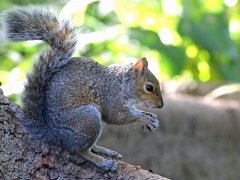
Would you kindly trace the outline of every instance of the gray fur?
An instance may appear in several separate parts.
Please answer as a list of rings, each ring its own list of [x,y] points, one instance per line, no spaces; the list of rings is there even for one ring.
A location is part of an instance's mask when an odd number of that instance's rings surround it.
[[[3,29],[8,39],[15,41],[38,40],[42,40],[48,43],[51,47],[49,51],[41,54],[39,60],[35,64],[32,72],[28,74],[22,99],[22,111],[15,115],[20,119],[21,126],[33,137],[44,143],[54,144],[69,150],[78,152],[84,157],[98,166],[105,169],[114,171],[117,167],[117,163],[113,160],[104,158],[91,152],[97,152],[102,153],[112,158],[119,158],[122,156],[113,151],[97,146],[96,143],[102,132],[105,123],[119,125],[137,122],[142,123],[144,128],[154,132],[158,125],[158,121],[156,115],[138,110],[134,107],[134,103],[143,104],[152,108],[161,107],[163,104],[158,80],[154,76],[147,68],[147,60],[143,57],[144,67],[130,64],[116,67],[106,67],[99,64],[88,58],[83,57],[79,58],[71,58],[76,46],[76,31],[69,20],[60,20],[55,12],[36,7],[22,8],[16,7],[4,13],[3,18]],[[153,93],[144,92],[144,83],[151,82],[155,88]]]

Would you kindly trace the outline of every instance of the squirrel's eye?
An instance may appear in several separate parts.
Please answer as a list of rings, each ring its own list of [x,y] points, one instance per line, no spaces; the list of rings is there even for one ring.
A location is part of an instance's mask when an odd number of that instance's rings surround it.
[[[152,85],[148,84],[145,85],[147,91],[149,92],[153,92],[154,88]]]

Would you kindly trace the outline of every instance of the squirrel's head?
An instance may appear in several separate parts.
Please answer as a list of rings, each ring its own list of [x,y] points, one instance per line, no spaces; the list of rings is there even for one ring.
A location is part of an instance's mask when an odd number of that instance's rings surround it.
[[[148,68],[148,62],[146,58],[141,58],[143,59],[138,60],[134,66],[132,73],[132,78],[135,82],[136,93],[138,97],[137,96],[138,100],[136,101],[136,105],[137,104],[152,108],[161,108],[163,107],[163,103],[162,96],[161,94],[159,81],[157,79]]]

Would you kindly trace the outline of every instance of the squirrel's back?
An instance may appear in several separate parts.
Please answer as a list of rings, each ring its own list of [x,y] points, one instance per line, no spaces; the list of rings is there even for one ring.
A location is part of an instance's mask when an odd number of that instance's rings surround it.
[[[63,109],[69,109],[81,106],[90,103],[94,103],[100,106],[100,102],[99,95],[103,93],[100,92],[104,91],[106,84],[106,80],[110,72],[107,67],[103,66],[89,58],[85,57],[73,57],[70,62],[66,65],[57,73],[53,76],[46,89],[46,102],[45,107],[47,107],[48,111],[52,111],[52,114],[50,115],[46,112],[47,116],[58,117],[58,113],[63,111]],[[63,118],[57,118],[52,121],[56,121]]]
[[[45,104],[45,90],[47,85],[51,80],[52,77],[64,66],[70,61],[75,49],[77,36],[76,29],[72,25],[70,21],[65,19],[61,20],[51,7],[47,8],[35,7],[31,6],[27,8],[17,7],[3,13],[2,24],[3,32],[8,39],[14,41],[41,40],[45,41],[50,45],[50,49],[48,51],[41,54],[39,60],[34,65],[32,72],[28,74],[22,98],[22,112],[15,115],[20,119],[21,126],[33,136],[37,139],[45,142],[49,141],[48,138],[52,135],[47,135],[49,132],[46,126],[46,119],[44,118]]]

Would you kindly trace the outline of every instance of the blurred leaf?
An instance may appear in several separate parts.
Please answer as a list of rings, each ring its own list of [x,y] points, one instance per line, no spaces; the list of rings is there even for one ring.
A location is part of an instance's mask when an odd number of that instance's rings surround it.
[[[221,74],[223,75],[225,79],[228,79],[232,81],[240,82],[240,71],[239,66],[240,68],[240,63],[238,62],[232,62],[229,64],[220,66],[219,71],[220,69]]]
[[[131,28],[129,37],[136,40],[140,41],[142,46],[146,46],[151,49],[155,49],[159,51],[159,52],[163,58],[160,59],[161,63],[161,71],[165,72],[166,73],[171,77],[180,74],[184,66],[185,62],[185,54],[184,50],[178,47],[170,45],[165,45],[161,42],[157,33],[152,31],[145,30],[137,28]]]
[[[183,36],[187,36],[191,37],[194,42],[211,53],[224,53],[229,55],[231,60],[235,60],[239,59],[239,56],[237,50],[234,45],[234,44],[229,35],[228,26],[226,21],[225,14],[215,14],[205,13],[201,19],[197,20],[187,19],[182,18],[179,24],[179,33]]]

